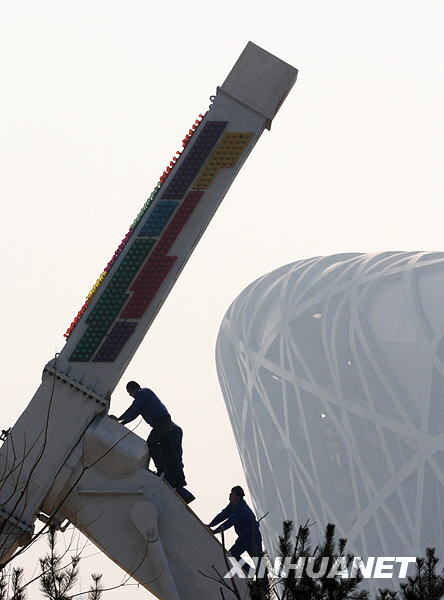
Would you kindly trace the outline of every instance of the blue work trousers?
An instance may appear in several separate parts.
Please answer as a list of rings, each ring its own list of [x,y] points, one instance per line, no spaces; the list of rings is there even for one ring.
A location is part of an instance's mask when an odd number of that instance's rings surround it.
[[[152,458],[156,467],[158,475],[164,474],[165,480],[174,488],[181,486],[185,486],[186,482],[183,469],[182,454],[182,441],[183,433],[181,428],[175,424],[171,422],[169,426],[164,426],[158,428],[154,427],[149,436],[147,442],[151,458]]]
[[[262,544],[258,544],[254,543],[250,536],[247,537],[238,537],[233,546],[229,549],[229,553],[240,563],[242,553],[246,552],[252,557],[262,557],[263,553]],[[250,568],[247,564],[243,564],[242,568],[248,576]]]

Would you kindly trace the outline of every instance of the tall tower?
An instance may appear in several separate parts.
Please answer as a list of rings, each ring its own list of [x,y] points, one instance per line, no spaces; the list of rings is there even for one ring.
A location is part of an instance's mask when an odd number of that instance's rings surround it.
[[[226,565],[223,549],[211,533],[183,502],[183,495],[147,469],[148,453],[146,442],[107,415],[113,391],[238,172],[264,130],[271,127],[272,121],[296,80],[297,70],[250,41],[214,97],[208,111],[197,119],[174,156],[112,257],[104,269],[66,332],[67,344],[44,368],[40,386],[14,426],[2,436],[3,444],[0,449],[0,561],[3,565],[34,540],[36,519],[45,524],[38,533],[48,526],[61,528],[66,520],[74,525],[132,577],[162,600],[220,598],[220,583],[201,573],[222,572]],[[244,581],[237,588],[243,599],[249,593]]]

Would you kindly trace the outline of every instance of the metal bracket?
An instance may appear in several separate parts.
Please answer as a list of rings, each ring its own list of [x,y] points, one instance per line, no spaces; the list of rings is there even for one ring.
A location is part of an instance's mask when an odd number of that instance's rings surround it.
[[[151,527],[147,529],[147,539],[148,543],[153,543],[158,541],[159,539],[158,531],[157,527]]]
[[[66,518],[62,521],[53,517],[51,517],[41,512],[36,515],[39,520],[48,525],[55,528],[60,532],[64,533],[71,523]],[[65,525],[61,524],[65,521]]]
[[[217,88],[217,94],[221,94],[226,96],[234,100],[240,104],[246,107],[253,112],[261,116],[265,121],[265,125],[264,125],[267,130],[271,130],[272,119],[268,116],[254,107],[253,107],[238,97],[234,94],[226,91],[223,87],[219,86]]]
[[[48,363],[44,368],[44,372],[48,372],[50,374],[67,383],[72,387],[86,395],[90,398],[101,404],[104,408],[108,408],[109,404],[109,400],[96,392],[85,386],[78,381],[70,377],[63,372],[57,369]]]
[[[135,489],[89,489],[77,488],[77,493],[87,495],[143,495],[144,491],[144,487],[139,487]]]
[[[11,428],[6,429],[8,430],[2,430],[0,437],[0,441],[6,441],[6,440],[10,434]]]
[[[11,523],[27,533],[33,533],[33,527],[26,522],[18,519],[11,514],[7,513],[4,509],[0,508],[0,518]]]

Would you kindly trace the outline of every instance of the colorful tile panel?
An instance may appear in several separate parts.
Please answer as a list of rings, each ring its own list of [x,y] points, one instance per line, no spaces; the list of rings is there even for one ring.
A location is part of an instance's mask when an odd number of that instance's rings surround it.
[[[114,325],[95,357],[93,362],[114,362],[122,349],[137,326],[138,322],[118,321]]]
[[[195,189],[208,189],[220,169],[227,168],[234,168],[244,150],[251,140],[252,134],[245,132],[226,132],[221,141],[216,148],[205,167],[202,171],[193,187]]]
[[[101,275],[87,296],[85,302],[65,333],[64,337],[68,338],[78,323],[88,307],[91,300],[103,282],[105,277],[104,273],[108,273],[115,262],[142,218],[156,197],[163,184],[170,174],[183,150],[177,151],[161,176],[159,181],[133,222],[128,232],[117,249]],[[185,149],[190,142],[199,127],[205,115],[199,114],[199,118],[196,119],[188,133],[182,141],[182,149]]]
[[[134,292],[124,309],[119,316],[125,319],[138,319],[142,318],[146,310],[178,257],[153,254],[149,259],[142,269],[130,290]]]
[[[158,194],[162,193],[132,245],[88,317],[87,329],[71,356],[70,361],[113,362],[118,356],[141,319],[176,261],[178,257],[167,255],[187,221],[220,169],[234,167],[252,138],[252,133],[230,132],[223,134],[227,121],[209,121],[201,128],[180,168],[176,168],[176,159],[172,160],[160,180],[167,180],[166,184],[158,184],[110,262],[96,283],[78,317],[81,317],[89,301],[103,281],[140,221]],[[183,143],[184,148],[189,142],[199,122],[195,125]],[[187,192],[194,181],[193,189]]]
[[[174,199],[179,200],[183,198],[186,192],[197,175],[218,141],[228,122],[224,121],[210,121],[205,124],[197,137],[180,167],[174,173],[171,179],[162,195],[162,199]]]
[[[138,237],[145,236],[159,236],[162,232],[174,212],[179,204],[177,201],[159,201],[157,205],[152,210],[147,220],[139,232]]]
[[[131,289],[134,293],[122,312],[119,318],[137,319],[142,318],[145,312],[170,270],[176,260],[176,256],[167,256],[168,252],[196,206],[202,197],[203,192],[199,191],[191,191],[187,195],[180,207],[175,214],[151,255],[131,287]]]
[[[87,321],[88,327],[70,358],[69,361],[87,361],[91,359],[102,341],[104,336],[121,311],[129,297],[128,288],[145,260],[156,240],[137,238],[129,249],[127,253],[88,317]]]

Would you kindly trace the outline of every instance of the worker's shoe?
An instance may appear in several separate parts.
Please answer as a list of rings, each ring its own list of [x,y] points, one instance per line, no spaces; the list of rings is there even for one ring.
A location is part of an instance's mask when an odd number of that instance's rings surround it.
[[[188,504],[192,502],[195,498],[195,496],[188,490],[184,487],[183,486],[179,486],[175,488],[176,493]]]

